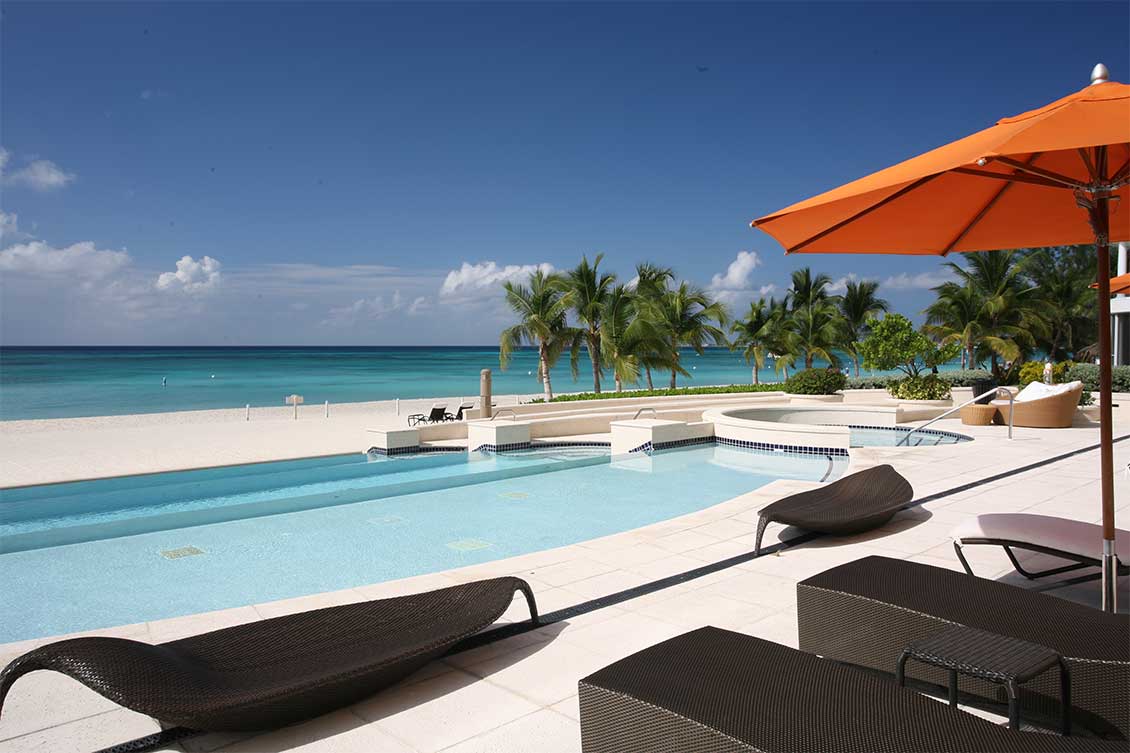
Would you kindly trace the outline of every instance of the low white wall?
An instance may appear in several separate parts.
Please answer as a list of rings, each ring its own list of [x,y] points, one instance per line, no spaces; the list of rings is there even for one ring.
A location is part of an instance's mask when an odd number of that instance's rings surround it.
[[[744,417],[755,412],[748,409],[739,408],[735,409],[714,409],[704,412],[703,419],[713,424],[715,437],[739,441],[805,447],[820,447],[850,449],[850,429],[845,426],[825,426],[801,423],[785,423],[775,420],[773,414],[763,414],[758,410],[759,419]],[[823,409],[796,406],[779,410],[788,411],[818,412]]]
[[[727,417],[733,419],[766,422],[777,424],[850,424],[874,426],[894,426],[897,422],[899,410],[897,404],[888,406],[857,405],[846,406],[797,405],[752,407],[739,406],[722,409]],[[712,415],[713,411],[708,411],[703,416]]]
[[[418,447],[420,443],[419,431],[415,428],[390,430],[380,429],[367,429],[370,445],[387,451],[409,447]]]
[[[626,454],[648,443],[655,445],[713,436],[713,425],[706,422],[691,422],[657,419],[640,419],[638,420],[616,421],[611,423],[611,451],[614,456]]]
[[[481,420],[467,423],[467,430],[468,441],[467,445],[468,451],[473,451],[484,445],[492,445],[496,447],[506,445],[526,444],[530,441],[531,433],[531,425],[527,422]]]

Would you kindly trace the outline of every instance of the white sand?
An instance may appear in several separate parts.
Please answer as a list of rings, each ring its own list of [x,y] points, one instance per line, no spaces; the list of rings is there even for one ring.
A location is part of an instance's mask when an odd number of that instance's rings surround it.
[[[252,408],[248,421],[244,409],[233,409],[0,422],[0,487],[34,484],[354,452],[364,452],[370,445],[365,429],[406,426],[408,414],[427,411],[433,403],[446,404],[452,413],[459,407],[460,396],[448,398],[401,400],[399,416],[395,401],[330,404],[330,416],[326,419],[324,404],[300,405],[296,421],[291,406]],[[530,395],[495,395],[494,402],[501,406],[529,400]]]

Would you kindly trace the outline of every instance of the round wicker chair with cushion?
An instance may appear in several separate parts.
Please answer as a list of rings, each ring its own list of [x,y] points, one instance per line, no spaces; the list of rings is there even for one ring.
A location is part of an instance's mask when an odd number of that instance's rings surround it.
[[[1040,428],[1069,428],[1072,424],[1083,389],[1083,382],[1073,382],[1052,387],[1041,383],[1033,382],[1018,394],[1011,406],[1008,400],[994,400],[992,404],[997,408],[996,423],[1004,425],[1009,424],[1009,414],[1012,413],[1012,424],[1017,427]]]

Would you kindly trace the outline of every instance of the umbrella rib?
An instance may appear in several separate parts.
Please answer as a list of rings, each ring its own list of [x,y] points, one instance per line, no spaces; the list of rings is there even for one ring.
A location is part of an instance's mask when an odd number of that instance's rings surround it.
[[[1085,185],[1072,178],[1060,174],[1052,171],[1041,168],[1036,168],[1008,157],[998,156],[990,159],[997,161],[1021,171],[1042,177],[1052,181],[1074,189],[1080,189],[1085,188]]]
[[[945,173],[937,173],[919,179],[864,209],[787,249],[786,253],[792,253],[832,233],[872,212],[931,181]]]
[[[966,167],[953,168],[950,172],[1011,182],[1021,182],[1051,188],[1066,190],[1075,190],[1071,187],[1032,175],[1016,173],[998,173]]]
[[[1098,176],[1094,165],[1086,149],[1080,147],[1077,151],[1087,169],[1088,173],[1093,181],[1098,182]]]
[[[978,213],[945,248],[941,253],[942,257],[948,255],[987,214],[992,208],[1015,183],[1014,181],[1008,181],[1002,186],[981,209]],[[1038,152],[1032,154],[1025,163],[1029,167],[1042,155]]]

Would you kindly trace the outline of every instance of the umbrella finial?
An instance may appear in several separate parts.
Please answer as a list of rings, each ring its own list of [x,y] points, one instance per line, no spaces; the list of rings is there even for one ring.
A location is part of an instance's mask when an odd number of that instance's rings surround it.
[[[1094,67],[1091,74],[1091,84],[1094,85],[1108,82],[1110,79],[1110,73],[1106,66],[1102,63],[1098,63]]]

